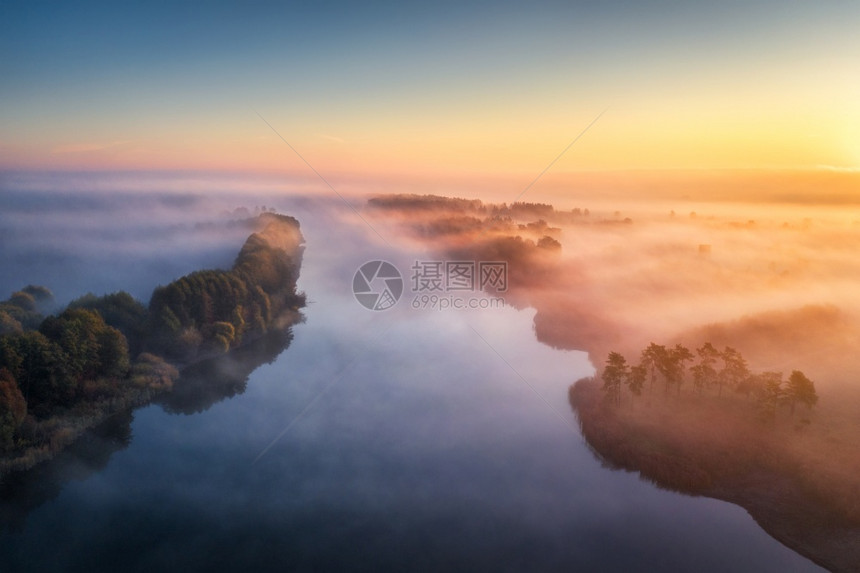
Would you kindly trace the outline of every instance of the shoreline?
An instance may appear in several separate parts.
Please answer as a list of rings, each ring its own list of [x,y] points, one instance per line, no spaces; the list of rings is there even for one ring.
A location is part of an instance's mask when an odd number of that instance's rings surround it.
[[[87,433],[117,415],[151,405],[173,392],[174,387],[146,387],[130,389],[126,395],[114,397],[101,401],[80,405],[98,413],[79,412],[50,418],[43,422],[59,426],[49,443],[28,448],[13,457],[0,456],[0,483],[11,474],[27,471],[40,464],[51,461]],[[279,318],[277,329],[244,339],[241,345],[232,348],[226,353],[208,352],[202,354],[193,360],[181,363],[167,362],[179,372],[179,376],[175,381],[181,384],[182,376],[192,369],[208,362],[232,357],[271,336],[276,335],[280,336],[302,321],[303,317],[300,312],[290,311]],[[101,409],[108,403],[108,409]]]
[[[860,564],[860,525],[850,523],[840,516],[836,516],[793,476],[777,472],[763,463],[759,466],[746,466],[731,477],[713,475],[703,461],[705,455],[701,451],[687,450],[668,453],[665,437],[638,426],[639,438],[650,441],[660,453],[648,450],[629,438],[629,421],[619,419],[618,411],[603,406],[602,393],[595,378],[585,378],[570,386],[569,399],[578,420],[583,437],[591,451],[607,468],[638,473],[640,478],[664,489],[682,494],[712,498],[734,504],[744,509],[766,533],[790,549],[831,571],[857,571]],[[720,463],[726,464],[728,460],[723,458]]]
[[[232,356],[275,334],[283,334],[303,319],[300,309],[305,305],[304,294],[296,292],[303,257],[304,241],[298,220],[288,215],[265,213],[249,221],[251,230],[230,270],[199,270],[155,289],[147,308],[123,292],[94,299],[95,309],[75,310],[112,329],[120,350],[114,354],[125,355],[126,371],[113,377],[111,390],[97,398],[81,398],[81,389],[88,384],[98,384],[99,380],[91,377],[73,381],[78,393],[64,408],[58,408],[41,418],[31,417],[27,403],[28,429],[33,437],[19,447],[0,455],[0,483],[10,474],[28,470],[55,457],[86,433],[123,411],[131,411],[171,393],[184,374],[201,364]],[[140,350],[133,363],[128,356],[128,337],[107,322],[97,303],[122,294],[141,311],[132,320],[121,325],[135,332],[135,348]],[[40,325],[57,319],[52,316],[40,317]],[[59,317],[71,312],[71,304]]]

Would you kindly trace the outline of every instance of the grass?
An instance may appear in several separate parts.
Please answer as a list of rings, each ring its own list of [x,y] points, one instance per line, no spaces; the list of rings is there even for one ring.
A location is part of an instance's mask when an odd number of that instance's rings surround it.
[[[86,431],[98,425],[119,412],[132,409],[150,402],[160,392],[151,388],[135,388],[129,387],[121,394],[95,401],[78,404],[75,408],[41,421],[31,417],[25,422],[26,427],[15,451],[6,453],[0,460],[0,477],[12,472],[27,470],[40,463],[50,459],[70,445]]]

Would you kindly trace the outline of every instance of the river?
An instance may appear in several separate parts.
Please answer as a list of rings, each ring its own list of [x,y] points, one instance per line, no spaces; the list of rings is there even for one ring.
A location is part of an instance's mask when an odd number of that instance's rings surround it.
[[[593,372],[585,353],[554,350],[535,340],[532,310],[508,308],[433,311],[411,308],[409,292],[389,311],[369,311],[357,303],[351,290],[353,273],[368,259],[390,260],[406,276],[411,262],[432,255],[412,252],[389,234],[384,239],[366,231],[336,200],[280,197],[268,203],[300,219],[307,244],[299,287],[309,296],[304,322],[293,327],[292,338],[269,354],[234,359],[253,372],[226,393],[183,405],[150,404],[79,447],[5,497],[0,552],[2,571],[340,571],[813,571],[821,569],[768,536],[740,506],[661,490],[632,474],[603,468],[584,442],[567,399],[570,383]],[[140,194],[95,194],[80,202],[72,192],[3,189],[0,228],[3,297],[28,283],[46,283],[63,303],[89,290],[99,293],[123,288],[146,301],[151,288],[201,266],[230,264],[243,239],[241,231],[193,225],[198,221],[219,221],[217,214],[224,206],[255,205],[248,195],[223,193],[212,199],[195,193],[181,200],[167,192],[159,200],[140,199]]]

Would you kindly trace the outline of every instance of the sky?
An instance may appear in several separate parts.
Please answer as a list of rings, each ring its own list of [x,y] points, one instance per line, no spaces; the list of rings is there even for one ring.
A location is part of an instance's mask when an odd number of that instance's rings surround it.
[[[583,135],[551,166],[554,173],[702,170],[826,170],[851,173],[860,169],[860,12],[859,2],[786,2],[483,2],[387,3],[319,2],[109,2],[49,3],[4,1],[0,14],[0,170],[195,170],[261,172],[306,172],[308,167],[286,141],[320,172],[340,177],[391,178],[538,174],[579,135]]]

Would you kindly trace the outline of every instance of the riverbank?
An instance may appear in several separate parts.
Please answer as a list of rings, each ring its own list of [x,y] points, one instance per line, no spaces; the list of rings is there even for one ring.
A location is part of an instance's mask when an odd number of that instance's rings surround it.
[[[253,231],[242,247],[231,270],[198,271],[156,289],[147,308],[123,293],[98,298],[90,295],[74,303],[57,317],[49,316],[35,329],[6,335],[1,341],[5,349],[0,368],[4,383],[19,395],[5,407],[17,409],[16,423],[6,429],[14,445],[0,459],[0,480],[9,473],[26,470],[57,455],[89,430],[121,412],[135,409],[171,392],[180,375],[207,361],[246,349],[272,333],[284,332],[301,320],[300,308],[304,305],[304,295],[295,291],[301,267],[304,240],[297,219],[267,212],[249,223]],[[95,376],[72,378],[66,365],[76,357],[70,352],[85,348]],[[65,393],[62,400],[48,391],[39,403],[32,403],[30,388],[54,388],[60,381]],[[114,368],[109,375],[101,371],[109,351]],[[60,327],[66,328],[57,343],[46,337]],[[128,347],[142,350],[132,362],[128,355]],[[106,331],[114,345],[109,348],[102,343]],[[32,339],[42,345],[33,351]],[[29,364],[46,365],[37,370]]]
[[[837,476],[796,455],[797,443],[805,438],[803,427],[766,427],[759,422],[727,414],[726,408],[714,407],[691,396],[686,400],[652,400],[650,404],[628,402],[619,407],[611,407],[604,401],[598,380],[588,378],[577,381],[570,389],[569,400],[579,420],[582,433],[592,451],[607,467],[640,473],[641,478],[671,491],[723,500],[743,507],[769,535],[816,563],[833,571],[857,571],[860,566],[860,522],[850,499],[845,499],[847,489]]]

